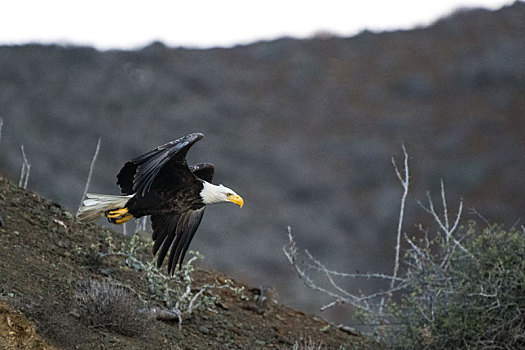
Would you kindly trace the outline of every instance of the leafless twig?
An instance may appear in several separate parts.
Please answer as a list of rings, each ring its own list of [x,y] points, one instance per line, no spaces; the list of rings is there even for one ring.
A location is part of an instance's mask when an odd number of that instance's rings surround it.
[[[2,130],[3,124],[3,120],[4,119],[0,118],[0,141],[1,139]]]
[[[283,251],[290,263],[295,269],[299,276],[304,282],[307,286],[314,290],[316,290],[328,295],[336,300],[334,303],[330,303],[328,307],[335,305],[339,303],[343,303],[343,297],[339,294],[322,287],[316,284],[311,278],[303,266],[297,262],[298,255],[295,241],[292,234],[290,225],[288,228],[289,245],[283,247]],[[348,301],[351,303],[355,302],[357,307],[362,308],[366,310],[369,309],[365,306],[361,305],[357,302],[358,297],[355,297]]]
[[[397,176],[403,188],[403,193],[401,201],[397,232],[397,236],[395,252],[395,263],[394,267],[393,278],[391,282],[390,288],[393,288],[396,280],[394,279],[398,276],[399,265],[400,247],[402,231],[402,226],[404,217],[405,203],[409,188],[409,176],[408,157],[404,143],[402,146],[404,157],[404,176],[402,176],[398,168],[394,158],[392,156],[392,162]]]
[[[329,269],[318,260],[314,258],[308,250],[304,250],[309,262],[301,263],[297,261],[298,257],[298,253],[295,240],[294,239],[290,227],[288,227],[289,244],[283,247],[283,252],[300,277],[309,288],[319,291],[333,298],[334,300],[321,308],[321,312],[336,305],[345,304],[350,304],[359,309],[366,311],[373,311],[374,304],[369,301],[384,295],[389,295],[404,288],[405,284],[401,283],[396,287],[381,291],[368,295],[356,295],[349,292],[344,289],[335,281],[334,277],[371,278],[389,280],[393,279],[399,282],[404,282],[404,279],[396,277],[379,274],[347,274],[334,271]],[[327,279],[331,289],[323,287],[316,283],[310,276],[308,272],[311,268],[323,274]]]
[[[487,218],[486,218],[474,208],[469,208],[470,212],[470,213],[475,215],[484,222],[487,226],[487,227],[491,228],[492,226],[488,220]]]
[[[400,282],[404,281],[404,278],[396,277],[379,273],[346,273],[335,271],[330,271],[330,274],[333,276],[345,278],[354,278],[370,280],[372,279],[393,280]],[[318,271],[322,271],[319,266],[313,265],[306,263],[307,267]]]
[[[24,146],[20,145],[23,158],[23,162],[19,181],[19,187],[25,188],[26,190],[28,181],[31,165],[28,161],[25,153]]]
[[[79,211],[82,206],[82,204],[87,193],[89,187],[94,166],[96,160],[99,152],[101,142],[101,138],[99,137],[97,144],[96,149],[91,162],[87,179],[84,191],[80,202],[79,209]]]
[[[431,214],[445,236],[446,241],[452,240],[455,245],[460,249],[467,254],[472,257],[472,254],[465,248],[461,244],[453,235],[458,226],[461,218],[463,205],[463,201],[461,200],[459,205],[458,212],[454,221],[454,225],[450,226],[447,209],[447,204],[445,196],[445,190],[443,181],[441,181],[441,194],[443,206],[443,218],[440,218],[434,207],[433,202],[430,196],[430,192],[427,192],[428,203],[428,207],[424,206],[419,200],[418,203],[425,211]]]

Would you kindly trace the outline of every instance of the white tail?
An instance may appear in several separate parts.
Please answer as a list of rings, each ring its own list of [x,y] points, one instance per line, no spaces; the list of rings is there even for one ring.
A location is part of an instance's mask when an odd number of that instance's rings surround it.
[[[123,208],[129,200],[129,199],[135,195],[121,196],[111,195],[91,194],[89,193],[85,196],[88,198],[83,201],[83,206],[79,210],[76,216],[81,221],[89,221],[94,220],[101,217],[104,217],[104,213],[108,210]]]

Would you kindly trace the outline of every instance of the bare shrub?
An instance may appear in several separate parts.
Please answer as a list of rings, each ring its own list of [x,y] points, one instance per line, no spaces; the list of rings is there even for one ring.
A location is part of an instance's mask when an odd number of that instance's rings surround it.
[[[106,281],[98,281],[90,279],[77,282],[76,291],[74,297],[74,304],[78,309],[82,319],[86,321],[92,327],[109,329],[118,333],[129,336],[141,336],[146,334],[151,327],[152,318],[148,313],[143,311],[144,305],[131,291],[122,286]]]
[[[509,349],[525,348],[525,273],[525,228],[505,230],[484,220],[488,228],[480,229],[473,223],[461,226],[463,203],[459,203],[457,212],[451,219],[445,193],[445,185],[441,182],[441,213],[437,210],[429,193],[427,205],[419,204],[434,220],[437,234],[429,235],[429,230],[420,226],[419,238],[412,237],[402,231],[404,204],[409,184],[407,154],[404,150],[405,160],[404,177],[393,162],[396,173],[404,189],[397,232],[396,256],[393,275],[373,273],[341,273],[327,267],[305,250],[305,259],[300,252],[289,228],[289,244],[283,248],[285,255],[307,286],[330,296],[334,300],[320,309],[324,310],[338,304],[350,304],[357,310],[354,316],[373,328],[376,337],[400,349],[471,349],[476,348]],[[388,282],[389,287],[369,294],[355,294],[341,287],[341,279],[358,279],[362,281],[378,279]],[[407,248],[404,254],[400,254],[401,238]]]
[[[338,304],[350,304],[355,308],[370,315],[381,316],[385,298],[390,298],[394,292],[398,292],[406,287],[407,279],[397,276],[400,262],[400,252],[405,203],[409,188],[409,180],[408,155],[403,145],[404,163],[404,169],[400,171],[394,159],[392,161],[396,174],[403,188],[403,193],[400,206],[399,223],[397,229],[397,243],[395,249],[395,259],[393,275],[389,275],[377,273],[347,273],[335,271],[327,267],[307,250],[304,251],[305,258],[299,252],[290,227],[288,229],[289,244],[283,247],[283,252],[300,277],[308,287],[330,296],[334,300],[321,308],[321,312]],[[351,293],[341,286],[344,279],[354,279],[362,281],[379,280],[389,284],[387,288],[367,295]]]

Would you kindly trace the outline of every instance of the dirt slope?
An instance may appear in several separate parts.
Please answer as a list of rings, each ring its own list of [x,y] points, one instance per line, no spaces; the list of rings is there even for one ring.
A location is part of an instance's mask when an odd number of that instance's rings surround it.
[[[350,348],[378,348],[360,336],[350,334],[321,320],[270,301],[264,309],[257,308],[254,300],[257,289],[245,286],[244,297],[228,289],[217,290],[220,300],[216,307],[199,310],[183,322],[182,331],[178,331],[177,323],[151,320],[154,324],[146,333],[139,336],[125,336],[101,327],[94,327],[87,324],[75,307],[73,296],[78,281],[89,279],[100,281],[107,280],[129,286],[145,299],[148,299],[148,288],[143,272],[127,267],[118,259],[105,259],[95,264],[89,254],[93,247],[103,247],[109,234],[113,236],[117,246],[126,238],[118,233],[112,232],[94,224],[81,224],[75,221],[72,214],[62,209],[59,205],[21,188],[0,177],[0,347],[11,349],[19,348],[42,349],[156,349],[160,348],[177,349],[228,349],[289,348],[297,341],[309,339],[318,344],[322,342],[327,349]],[[227,279],[222,274],[199,269],[194,274],[196,283],[211,283]],[[241,283],[233,282],[235,287],[242,287]],[[32,323],[36,326],[36,335]],[[23,314],[12,309],[21,310]]]

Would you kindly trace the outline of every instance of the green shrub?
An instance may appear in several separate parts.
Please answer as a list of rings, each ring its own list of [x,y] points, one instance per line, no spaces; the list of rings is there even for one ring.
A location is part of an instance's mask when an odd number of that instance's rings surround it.
[[[467,252],[456,248],[456,245],[440,237],[430,241],[421,240],[417,245],[420,252],[409,250],[405,259],[407,272],[411,284],[398,302],[390,300],[388,309],[393,319],[390,334],[395,348],[408,349],[521,349],[525,348],[525,231],[514,228],[506,230],[499,226],[491,226],[482,230],[473,223],[461,230],[463,234],[461,244]]]

